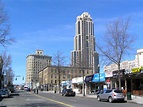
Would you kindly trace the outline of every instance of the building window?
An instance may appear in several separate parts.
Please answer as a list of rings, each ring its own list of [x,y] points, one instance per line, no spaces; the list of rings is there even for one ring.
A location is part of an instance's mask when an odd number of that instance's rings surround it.
[[[78,21],[78,34],[80,34],[80,21]]]
[[[86,39],[88,39],[88,36],[86,36]]]
[[[89,73],[87,69],[87,75]]]
[[[86,41],[86,47],[88,47],[89,43],[88,45],[88,41]]]

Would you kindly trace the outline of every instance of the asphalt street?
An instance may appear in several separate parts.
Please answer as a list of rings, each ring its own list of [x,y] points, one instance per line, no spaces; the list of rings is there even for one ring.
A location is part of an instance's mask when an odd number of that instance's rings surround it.
[[[34,94],[33,92],[29,92],[21,91],[17,93],[15,93],[9,98],[5,98],[0,101],[0,107],[142,107],[142,105],[132,103],[124,102],[116,102],[112,103],[106,102],[107,101],[98,102],[96,98],[90,98],[77,96],[73,97],[68,97],[62,96],[59,94],[51,93],[39,92],[39,94]]]

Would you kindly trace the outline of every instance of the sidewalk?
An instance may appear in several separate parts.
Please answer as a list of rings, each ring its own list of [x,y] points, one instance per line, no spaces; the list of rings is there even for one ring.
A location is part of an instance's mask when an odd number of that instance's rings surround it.
[[[126,101],[130,103],[132,103],[143,104],[143,96],[138,96],[132,95],[131,98],[133,100],[127,100],[127,98],[125,98]],[[76,94],[76,96],[82,97],[95,98],[96,100],[97,96],[96,94],[91,94],[83,96],[83,94]],[[44,91],[42,92],[49,93],[54,93],[54,91]]]
[[[126,101],[131,102],[139,104],[143,104],[143,96],[137,96],[133,95],[131,96],[132,100],[128,100]]]

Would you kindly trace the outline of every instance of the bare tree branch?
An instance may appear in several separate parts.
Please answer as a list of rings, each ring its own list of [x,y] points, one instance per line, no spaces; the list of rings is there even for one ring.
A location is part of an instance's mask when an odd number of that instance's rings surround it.
[[[7,83],[11,83],[12,84],[14,76],[13,70],[12,70],[11,66],[12,60],[11,56],[6,54],[6,52],[3,52],[2,59],[3,62],[2,67],[2,71],[5,76],[5,81],[6,79]]]
[[[113,63],[117,64],[118,68],[119,73],[120,71],[120,64],[124,57],[132,48],[132,45],[134,41],[135,40],[133,35],[131,34],[129,30],[130,26],[129,25],[129,20],[130,22],[129,17],[127,20],[119,19],[114,20],[107,24],[106,26],[106,30],[102,44],[103,45],[99,44],[96,45],[97,47],[100,51],[107,59]],[[120,75],[117,76],[119,76],[118,80],[119,78],[119,88],[121,88]]]
[[[60,90],[61,76],[61,66],[63,66],[65,62],[66,57],[62,55],[64,54],[60,51],[56,51],[58,52],[55,54],[54,53],[53,62],[56,67],[57,65],[57,70],[58,74],[57,72],[58,78],[58,85],[57,83],[59,92],[60,94]]]
[[[1,0],[0,1],[0,44],[4,47],[5,47],[13,42],[15,42],[15,39],[11,37],[9,37],[10,27],[9,23],[8,22],[8,17],[5,11],[4,10],[4,6]]]

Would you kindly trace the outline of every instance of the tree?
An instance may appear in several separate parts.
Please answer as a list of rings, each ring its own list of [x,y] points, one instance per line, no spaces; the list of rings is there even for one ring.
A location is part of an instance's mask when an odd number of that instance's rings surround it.
[[[120,72],[120,64],[123,59],[126,54],[127,56],[127,52],[128,54],[132,48],[131,48],[134,41],[133,35],[131,33],[129,29],[130,28],[129,23],[130,22],[129,18],[125,20],[121,19],[117,19],[110,22],[106,25],[106,30],[105,34],[103,38],[102,45],[101,44],[97,44],[98,49],[99,49],[103,56],[105,56],[108,60],[109,61],[116,64],[118,68],[118,77],[119,85],[118,83],[119,89],[121,89],[121,85]]]
[[[56,67],[57,65],[57,70],[58,74],[57,72],[58,78],[58,82],[57,82],[59,93],[61,92],[60,88],[61,78],[61,65],[62,67],[65,63],[65,61],[66,57],[62,55],[64,54],[60,51],[56,51],[58,52],[55,54],[54,53],[53,62]]]
[[[15,39],[11,37],[9,37],[10,27],[9,23],[8,22],[8,17],[5,11],[4,10],[4,6],[2,2],[2,0],[0,0],[0,45],[4,47],[5,47],[15,41]],[[0,84],[3,80],[3,76],[4,77],[2,70],[0,72]],[[13,70],[11,69],[11,67],[9,71]]]
[[[15,41],[14,38],[10,37],[9,38],[10,26],[8,22],[8,17],[5,11],[4,10],[4,6],[1,0],[0,1],[0,44],[4,47],[5,47]]]
[[[77,61],[76,59],[76,63],[72,63],[71,66],[77,68],[81,70],[82,74],[82,82],[83,80],[82,87],[82,93],[84,97],[85,95],[85,84],[84,80],[85,74],[85,69],[87,68],[89,68],[85,65],[87,61],[85,57],[83,56],[78,56]],[[75,60],[71,59],[71,63],[72,62]],[[91,69],[93,69],[92,67]],[[82,58],[81,59],[81,57],[82,57]]]
[[[4,52],[2,56],[2,62],[3,60],[2,67],[2,72],[4,76],[3,80],[4,78],[3,83],[4,86],[4,80],[6,83],[5,84],[9,85],[12,84],[10,85],[14,84],[12,83],[14,76],[13,69],[12,71],[11,65],[12,59],[11,61],[11,56],[6,54],[6,52]]]

